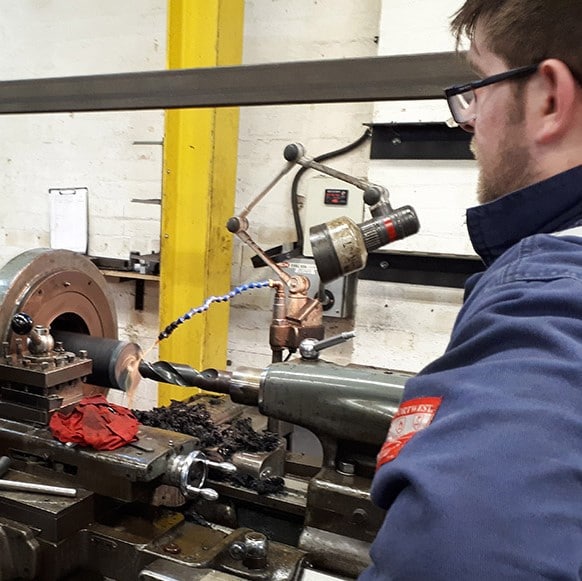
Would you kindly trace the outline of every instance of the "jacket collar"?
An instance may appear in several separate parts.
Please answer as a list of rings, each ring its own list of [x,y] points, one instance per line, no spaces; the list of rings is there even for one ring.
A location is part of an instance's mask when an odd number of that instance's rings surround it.
[[[539,233],[551,233],[575,225],[582,217],[582,165],[502,197],[492,202],[467,209],[467,226],[473,247],[484,263],[488,266],[505,251],[525,237]]]

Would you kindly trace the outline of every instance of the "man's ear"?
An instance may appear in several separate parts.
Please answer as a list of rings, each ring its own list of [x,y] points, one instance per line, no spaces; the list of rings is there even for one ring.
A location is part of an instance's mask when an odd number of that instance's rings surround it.
[[[537,142],[542,145],[546,145],[557,139],[562,138],[573,125],[576,113],[578,85],[567,65],[558,59],[547,59],[540,64],[538,72],[535,78],[535,92],[533,98],[535,117],[535,137]]]

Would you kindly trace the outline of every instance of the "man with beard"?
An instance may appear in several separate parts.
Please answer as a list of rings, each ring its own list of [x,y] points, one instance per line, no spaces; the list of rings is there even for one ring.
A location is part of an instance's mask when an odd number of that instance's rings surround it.
[[[467,0],[452,19],[452,30],[458,41],[466,36],[472,43],[466,57],[481,80],[445,90],[454,120],[473,135],[472,144],[480,169],[479,206],[467,210],[467,225],[475,249],[488,269],[467,281],[464,305],[458,315],[446,353],[409,381],[378,460],[371,497],[388,512],[371,550],[373,564],[361,575],[361,580],[428,580],[581,579],[582,573],[582,165],[582,0]]]

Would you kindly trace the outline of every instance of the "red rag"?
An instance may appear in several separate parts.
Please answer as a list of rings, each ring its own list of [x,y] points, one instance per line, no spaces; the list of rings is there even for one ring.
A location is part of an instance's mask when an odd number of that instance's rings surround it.
[[[139,422],[128,408],[108,402],[103,395],[95,395],[83,398],[70,413],[56,412],[52,415],[49,426],[54,437],[63,443],[70,442],[100,450],[113,450],[138,440],[137,435],[139,427]]]

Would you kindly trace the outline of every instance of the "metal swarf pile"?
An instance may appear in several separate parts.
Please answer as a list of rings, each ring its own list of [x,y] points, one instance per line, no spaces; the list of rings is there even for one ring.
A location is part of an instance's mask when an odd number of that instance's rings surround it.
[[[169,406],[158,407],[148,411],[132,410],[140,423],[149,426],[177,432],[193,436],[199,440],[201,447],[205,450],[216,447],[223,441],[217,426],[211,419],[211,415],[203,403],[193,404],[173,400]]]
[[[186,401],[172,401],[169,406],[158,407],[148,411],[132,410],[141,424],[177,432],[193,436],[199,440],[201,449],[210,457],[220,460],[230,460],[235,452],[269,452],[275,450],[280,442],[277,434],[267,431],[260,433],[254,430],[249,417],[238,418],[220,423],[214,421],[210,410],[224,402],[223,397],[204,398],[207,403],[195,403],[199,397],[195,396]],[[260,480],[248,475],[235,475],[227,479],[240,486],[254,490],[260,494],[282,492],[283,488],[283,480],[278,477],[271,477]]]

